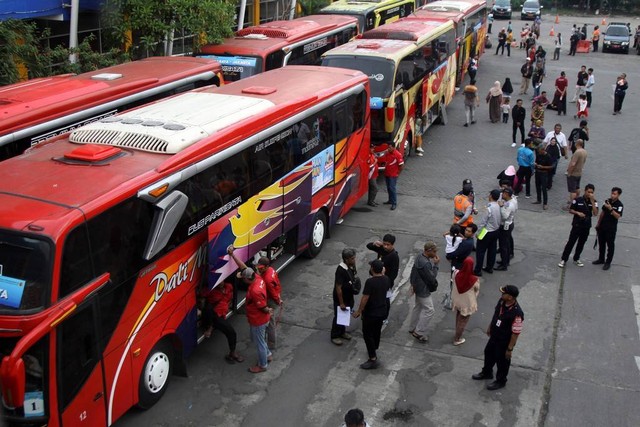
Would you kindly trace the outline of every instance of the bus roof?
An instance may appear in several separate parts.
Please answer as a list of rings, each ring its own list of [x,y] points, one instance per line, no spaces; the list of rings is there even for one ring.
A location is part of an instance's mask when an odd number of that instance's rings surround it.
[[[429,10],[437,12],[461,12],[466,13],[475,9],[486,8],[486,0],[439,0],[426,4],[419,9],[423,10]]]
[[[462,12],[454,10],[446,11],[435,11],[423,9],[417,9],[405,18],[406,20],[414,22],[420,20],[440,21],[443,22],[450,20],[454,22],[457,25],[466,15]]]
[[[365,32],[362,36],[363,39],[385,39],[406,40],[421,41],[423,38],[438,34],[454,26],[450,22],[434,20],[433,21],[425,20],[404,20],[404,19],[383,25]]]
[[[217,73],[221,73],[221,66],[215,61],[209,59],[185,57],[152,57],[77,75],[70,74],[34,79],[0,88],[0,136],[11,133],[19,129],[30,126],[97,105],[176,80],[203,73],[211,73],[211,79]]]
[[[338,56],[368,56],[385,58],[396,62],[407,53],[415,48],[417,42],[406,40],[384,39],[358,39],[332,49],[324,54],[323,57]]]
[[[224,39],[223,43],[215,45],[211,44],[203,46],[200,53],[205,54],[263,55],[263,53],[279,49],[296,42],[340,28],[357,25],[357,21],[355,17],[339,15],[312,15],[291,20],[273,21],[256,26],[248,27],[238,31],[236,37]]]
[[[381,0],[377,1],[373,0],[369,1],[351,0],[338,0],[321,9],[322,13],[342,13],[361,14],[365,14],[370,11],[388,6],[392,6],[398,4],[403,4],[407,2],[413,3],[415,0]]]
[[[310,66],[290,66],[257,75],[222,87],[198,89],[88,125],[68,134],[46,141],[23,154],[0,163],[0,227],[14,228],[31,224],[33,230],[43,228],[43,234],[54,233],[54,222],[62,219],[63,213],[70,214],[78,208],[88,216],[107,201],[124,199],[165,176],[183,169],[215,154],[258,132],[302,111],[311,105],[338,95],[359,84],[366,85],[368,78],[358,71],[337,68]],[[111,125],[130,126],[129,141],[135,137],[144,139],[153,135],[149,130],[154,125],[148,126],[145,132],[136,120],[144,118],[174,124],[176,128],[155,126],[166,138],[181,139],[185,130],[191,133],[196,126],[202,133],[199,140],[172,155],[97,144],[76,144],[69,141],[76,133],[88,129],[115,133],[119,127]],[[108,121],[113,118],[129,119],[130,124]],[[199,97],[197,108],[189,101],[194,95]],[[41,204],[47,208],[34,209],[34,205]],[[225,124],[216,129],[216,122]],[[43,212],[49,212],[50,217],[43,216]],[[88,160],[93,156],[97,157],[95,161]],[[60,209],[49,207],[56,204]]]

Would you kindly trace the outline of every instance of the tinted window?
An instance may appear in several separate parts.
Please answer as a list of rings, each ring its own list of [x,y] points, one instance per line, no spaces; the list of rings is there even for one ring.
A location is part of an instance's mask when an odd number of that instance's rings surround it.
[[[89,282],[94,277],[88,236],[85,224],[83,223],[70,232],[64,244],[64,249],[62,261],[59,294],[57,299],[61,299]]]
[[[295,48],[292,52],[286,65],[320,65],[321,61],[321,57],[325,52],[350,40],[355,34],[355,28],[353,28],[339,33],[313,40]]]
[[[388,98],[391,94],[393,87],[394,70],[395,68],[394,63],[385,59],[379,58],[359,56],[333,56],[328,56],[323,59],[322,65],[336,67],[359,70],[369,77],[370,87],[370,93],[372,97]]]
[[[606,32],[606,35],[612,36],[625,37],[629,36],[629,30],[625,27],[620,26],[618,27],[609,27]]]

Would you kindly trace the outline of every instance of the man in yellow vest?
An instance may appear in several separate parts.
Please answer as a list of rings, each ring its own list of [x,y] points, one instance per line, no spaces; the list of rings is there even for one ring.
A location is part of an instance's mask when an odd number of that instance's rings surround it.
[[[463,182],[463,186],[462,191],[457,194],[454,198],[454,216],[453,223],[465,227],[473,222],[473,213],[474,208],[473,203],[473,189],[471,181],[472,180],[466,179]]]

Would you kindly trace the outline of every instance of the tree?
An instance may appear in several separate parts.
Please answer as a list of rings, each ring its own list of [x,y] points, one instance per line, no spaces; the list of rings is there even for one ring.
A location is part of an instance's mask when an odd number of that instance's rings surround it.
[[[139,43],[142,48],[154,54],[162,54],[165,40],[171,40],[175,32],[184,30],[188,34],[193,34],[193,46],[196,51],[202,44],[220,42],[223,38],[231,36],[235,12],[235,0],[105,0],[103,8],[103,15],[106,26],[113,28],[115,35],[121,42],[125,46]]]

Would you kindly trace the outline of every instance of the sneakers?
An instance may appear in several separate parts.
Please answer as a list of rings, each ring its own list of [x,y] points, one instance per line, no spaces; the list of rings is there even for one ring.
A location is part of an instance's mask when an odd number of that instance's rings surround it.
[[[566,261],[562,260],[558,263],[558,267],[563,268],[565,267],[565,262]]]
[[[512,143],[511,146],[512,147],[516,147],[516,143]]]
[[[348,333],[345,332],[341,337],[342,339],[347,340],[351,340],[352,338],[352,336]]]
[[[424,151],[421,147],[417,147],[416,150],[416,152],[423,153],[424,153]]]
[[[378,363],[377,360],[372,360],[370,359],[360,365],[360,368],[366,370],[375,369],[378,367]]]
[[[464,343],[467,340],[464,338],[462,338],[458,340],[454,340],[453,343],[454,346],[458,346]]]
[[[421,157],[423,157],[423,152],[416,152],[416,156]]]
[[[595,265],[601,265],[605,263],[603,262],[605,261],[597,259],[599,260],[596,260],[592,261],[592,264]]]
[[[331,341],[334,345],[340,346],[343,345],[343,342],[341,338],[332,338]]]
[[[574,263],[576,265],[579,267],[583,267],[584,265],[584,263],[580,260],[575,260]]]

